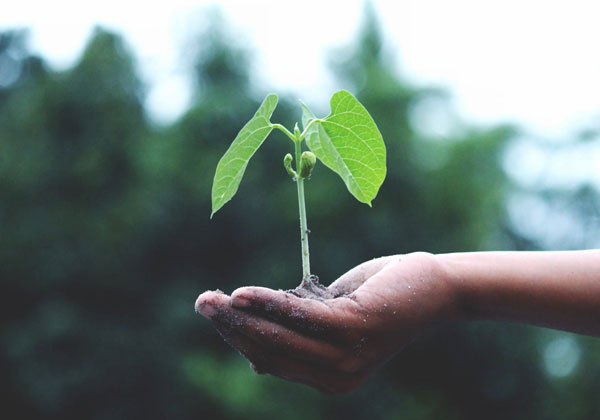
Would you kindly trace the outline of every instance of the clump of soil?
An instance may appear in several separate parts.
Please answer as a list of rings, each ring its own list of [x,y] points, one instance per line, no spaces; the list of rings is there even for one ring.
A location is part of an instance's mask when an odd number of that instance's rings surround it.
[[[340,296],[337,295],[330,290],[319,282],[319,278],[315,275],[311,275],[307,278],[303,279],[299,286],[294,289],[287,290],[287,292],[299,297],[304,298],[319,300],[321,301],[335,298]]]

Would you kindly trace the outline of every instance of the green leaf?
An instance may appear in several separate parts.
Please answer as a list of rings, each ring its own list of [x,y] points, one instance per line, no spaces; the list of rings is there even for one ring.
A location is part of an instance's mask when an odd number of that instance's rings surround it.
[[[270,118],[278,102],[278,97],[274,94],[270,94],[265,99],[251,120],[242,128],[224,155],[218,163],[213,183],[212,192],[212,210],[211,217],[226,203],[234,196],[237,191],[245,170],[250,159],[258,149],[273,129]]]
[[[328,167],[338,174],[342,179],[350,192],[360,201],[370,206],[385,178],[386,172],[386,151],[383,139],[374,121],[362,104],[349,92],[342,90],[333,95],[330,102],[331,108],[331,114],[324,119],[316,121],[307,131],[306,140],[308,146],[315,155]],[[302,104],[303,112],[302,118],[303,128],[307,127],[311,120],[316,118],[306,105]]]

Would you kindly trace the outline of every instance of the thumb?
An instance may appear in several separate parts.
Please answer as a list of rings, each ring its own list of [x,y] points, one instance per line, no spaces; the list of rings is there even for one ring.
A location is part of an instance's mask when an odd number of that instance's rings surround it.
[[[349,294],[353,292],[367,280],[378,272],[389,262],[395,257],[393,256],[383,256],[363,263],[353,268],[341,276],[328,287],[335,296],[341,296],[345,294]]]

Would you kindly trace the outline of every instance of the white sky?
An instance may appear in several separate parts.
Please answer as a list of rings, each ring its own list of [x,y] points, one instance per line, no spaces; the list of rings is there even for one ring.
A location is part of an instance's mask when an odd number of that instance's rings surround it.
[[[600,121],[600,57],[598,53],[600,4],[597,0],[542,1],[530,0],[493,2],[469,0],[438,1],[434,0],[374,1],[382,26],[388,49],[396,55],[399,71],[414,82],[423,85],[436,84],[450,91],[457,114],[468,122],[479,123],[515,122],[541,137],[558,138]],[[259,80],[268,84],[268,88],[278,92],[299,92],[298,96],[323,108],[335,87],[326,66],[326,60],[332,49],[349,45],[356,35],[364,9],[364,0],[287,2],[262,0],[246,1],[239,0],[205,1],[170,0],[166,2],[107,0],[101,2],[21,0],[4,4],[0,13],[0,29],[27,27],[31,28],[31,46],[57,68],[67,67],[75,61],[96,23],[121,32],[137,54],[144,80],[149,84],[148,110],[157,120],[167,122],[178,116],[186,106],[189,92],[184,64],[186,42],[201,29],[207,5],[216,4],[221,8],[234,33],[242,38],[256,55],[254,65]]]

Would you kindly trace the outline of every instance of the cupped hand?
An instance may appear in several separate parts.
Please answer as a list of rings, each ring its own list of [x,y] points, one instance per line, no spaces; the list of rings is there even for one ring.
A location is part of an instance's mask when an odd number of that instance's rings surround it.
[[[434,255],[422,253],[377,258],[364,263],[351,270],[330,285],[329,289],[336,298],[321,300],[301,298],[285,291],[258,287],[245,287],[235,290],[230,297],[220,292],[204,292],[196,300],[196,311],[210,319],[224,339],[244,355],[257,373],[266,373],[289,380],[307,384],[327,393],[347,393],[356,389],[377,367],[382,365],[429,325],[452,315],[453,297],[444,275],[444,271]]]

